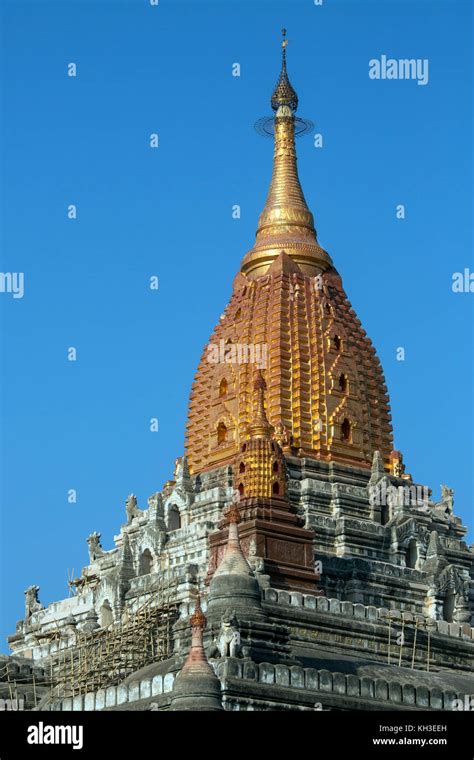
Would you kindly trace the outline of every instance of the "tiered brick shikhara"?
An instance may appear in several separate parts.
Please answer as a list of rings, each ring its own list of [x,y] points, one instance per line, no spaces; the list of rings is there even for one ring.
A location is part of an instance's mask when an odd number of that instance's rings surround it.
[[[405,472],[401,454],[393,449],[388,397],[382,370],[374,349],[348,301],[331,258],[319,245],[311,212],[306,203],[296,169],[295,130],[298,99],[287,75],[285,38],[281,73],[271,99],[275,150],[270,188],[252,249],[245,256],[228,305],[204,351],[191,392],[185,456],[177,460],[174,477],[140,509],[133,494],[126,501],[126,518],[111,550],[103,550],[98,532],[88,536],[89,563],[70,585],[72,596],[43,608],[35,585],[26,590],[26,614],[9,640],[14,655],[0,660],[0,697],[14,694],[51,709],[94,709],[134,707],[159,710],[388,709],[452,709],[456,699],[474,692],[471,670],[473,649],[472,553],[464,541],[466,529],[453,512],[453,492],[444,485],[440,502]]]
[[[381,367],[372,345],[346,297],[341,280],[329,256],[318,243],[312,215],[307,206],[297,173],[294,126],[294,113],[299,102],[286,74],[286,62],[284,57],[282,72],[271,101],[274,112],[275,146],[273,172],[265,206],[259,220],[255,245],[246,255],[234,283],[232,297],[203,354],[192,388],[186,446],[191,472],[197,473],[232,461],[247,436],[253,420],[252,393],[255,363],[233,361],[232,346],[248,347],[248,354],[265,357],[266,405],[269,422],[287,436],[289,449],[297,455],[370,467],[374,450],[381,451],[388,468],[392,437],[387,391]],[[210,348],[225,345],[224,362],[210,362]]]

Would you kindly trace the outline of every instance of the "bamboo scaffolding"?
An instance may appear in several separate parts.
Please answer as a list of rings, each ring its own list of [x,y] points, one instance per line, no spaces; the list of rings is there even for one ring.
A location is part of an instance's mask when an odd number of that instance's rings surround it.
[[[58,698],[91,692],[119,683],[130,674],[151,663],[169,657],[171,653],[172,626],[177,616],[177,606],[174,601],[176,582],[167,583],[161,582],[156,590],[139,596],[136,602],[136,611],[130,614],[127,621],[89,632],[77,632],[75,644],[61,648],[59,643],[55,659],[51,658],[51,690],[50,699],[53,700],[53,682],[56,687]],[[142,596],[145,596],[145,602],[141,603]]]
[[[400,623],[400,630],[399,634],[400,640],[398,658],[398,667],[401,667],[404,656],[405,658],[404,650],[406,631],[409,626],[413,626],[413,638],[412,642],[410,664],[411,669],[416,669],[416,653],[418,642],[418,632],[424,630],[426,634],[426,670],[430,672],[431,652],[431,628],[434,622],[430,619],[420,620],[420,618],[409,613],[394,611],[390,611],[384,617],[388,626],[387,664],[391,665],[392,649],[392,641],[396,636],[396,630],[392,624]],[[410,657],[409,653],[406,658]]]

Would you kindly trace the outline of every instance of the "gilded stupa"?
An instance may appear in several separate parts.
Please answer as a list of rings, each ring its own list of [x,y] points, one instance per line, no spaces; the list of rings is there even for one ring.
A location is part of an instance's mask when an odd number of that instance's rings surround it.
[[[392,445],[392,431],[388,397],[382,369],[374,348],[345,294],[341,279],[329,255],[319,244],[312,214],[307,205],[298,175],[295,142],[295,128],[298,97],[288,77],[286,62],[286,43],[283,39],[281,72],[271,98],[274,138],[273,172],[265,205],[258,222],[255,243],[244,257],[234,282],[232,296],[203,353],[191,392],[186,442],[186,450],[191,473],[196,474],[232,462],[249,433],[253,413],[252,394],[256,364],[263,374],[267,387],[265,406],[269,423],[282,436],[287,449],[298,456],[370,468],[374,451],[380,451],[388,470]]]

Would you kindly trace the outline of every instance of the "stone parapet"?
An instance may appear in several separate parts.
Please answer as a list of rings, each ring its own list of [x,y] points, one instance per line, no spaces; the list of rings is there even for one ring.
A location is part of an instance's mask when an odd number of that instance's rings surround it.
[[[372,622],[385,622],[390,614],[392,621],[401,621],[403,613],[397,610],[392,610],[370,606],[318,596],[270,588],[263,590],[263,598],[266,603],[303,609],[309,612],[316,610],[323,613],[334,614]],[[418,620],[419,625],[425,625],[428,620],[432,625],[432,634],[436,633],[466,640],[474,640],[474,628],[467,624],[448,623],[442,620],[432,620],[423,615],[408,613],[405,614],[411,614],[414,621]]]
[[[249,694],[253,701],[266,702],[269,698],[274,704],[279,692],[284,703],[312,703],[314,709],[329,709],[334,706],[344,707],[345,702],[350,703],[354,710],[354,701],[360,702],[361,709],[418,710],[453,710],[453,700],[465,698],[452,690],[444,691],[438,688],[430,688],[397,681],[341,673],[295,666],[275,665],[268,663],[257,664],[232,658],[228,658],[219,663],[217,671],[223,685],[224,705],[228,696],[225,691],[235,698],[239,690],[245,695],[245,700]],[[251,689],[251,682],[260,688]]]
[[[99,711],[110,708],[119,708],[124,705],[155,697],[159,697],[172,691],[175,676],[174,672],[163,675],[157,675],[150,679],[145,679],[127,684],[120,684],[101,689],[96,692],[89,692],[84,695],[71,696],[52,703],[49,709],[53,711]]]

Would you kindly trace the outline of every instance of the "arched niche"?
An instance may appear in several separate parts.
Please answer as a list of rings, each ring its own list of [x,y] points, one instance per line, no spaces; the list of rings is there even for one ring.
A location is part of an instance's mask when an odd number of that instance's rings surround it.
[[[113,612],[110,603],[108,599],[106,599],[100,608],[99,613],[99,623],[101,627],[106,628],[110,627],[114,622]]]
[[[153,569],[153,556],[150,549],[146,548],[140,556],[139,561],[139,575],[147,575],[151,573]]]
[[[181,526],[181,518],[179,510],[176,505],[171,505],[168,510],[167,519],[167,526],[169,531],[178,530]]]

